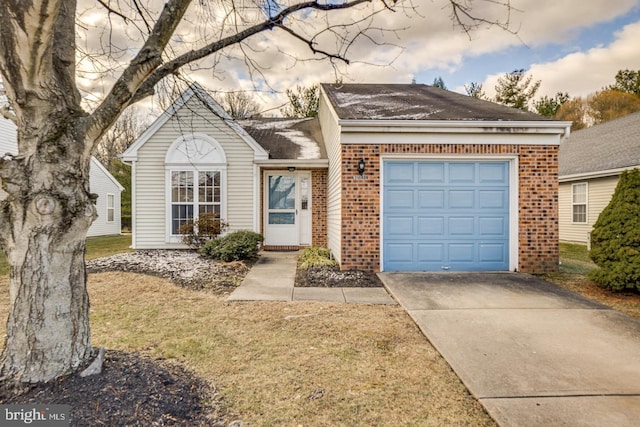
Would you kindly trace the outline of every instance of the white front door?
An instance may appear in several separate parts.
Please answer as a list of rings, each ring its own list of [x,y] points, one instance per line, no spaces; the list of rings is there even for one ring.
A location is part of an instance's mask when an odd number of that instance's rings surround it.
[[[265,245],[289,246],[306,245],[311,244],[311,177],[309,172],[270,172],[265,172]]]

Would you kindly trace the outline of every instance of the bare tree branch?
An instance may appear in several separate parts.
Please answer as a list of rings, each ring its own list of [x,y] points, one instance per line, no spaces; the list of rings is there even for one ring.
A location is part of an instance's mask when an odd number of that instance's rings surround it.
[[[191,0],[174,0],[167,3],[150,36],[144,46],[128,68],[123,73],[103,102],[93,114],[91,126],[95,138],[102,134],[107,126],[111,125],[119,113],[123,108],[151,94],[156,84],[162,79],[188,64],[208,56],[225,48],[239,43],[254,35],[274,28],[283,24],[286,18],[299,11],[307,9],[319,10],[325,12],[351,8],[364,3],[370,3],[374,0],[356,0],[339,4],[322,4],[317,1],[302,2],[285,8],[273,17],[234,34],[211,43],[199,49],[190,51],[162,64],[161,54],[189,4]],[[180,12],[176,13],[168,12],[174,9]]]
[[[307,39],[293,30],[283,25],[278,24],[276,27],[288,33],[295,38],[305,43],[311,51],[315,54],[321,54],[325,57],[342,61],[347,64],[350,63],[349,59],[338,54],[333,54],[327,51],[322,50],[315,47],[317,45],[313,40]]]
[[[110,5],[106,3],[102,0],[96,0],[99,4],[103,6],[110,14],[113,14],[121,18],[126,22],[130,21],[130,19],[122,13],[112,8],[111,7]]]

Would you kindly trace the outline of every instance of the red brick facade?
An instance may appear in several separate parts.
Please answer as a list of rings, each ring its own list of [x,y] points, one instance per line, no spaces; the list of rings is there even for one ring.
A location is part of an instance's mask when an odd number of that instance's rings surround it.
[[[519,272],[535,273],[557,271],[559,258],[558,237],[558,146],[540,145],[445,144],[386,144],[382,145],[346,144],[342,146],[342,215],[341,236],[342,240],[341,269],[380,270],[380,165],[380,156],[388,154],[440,154],[517,155],[519,160]],[[357,166],[359,159],[364,159],[366,164],[363,176],[358,175]]]
[[[312,171],[311,185],[312,189],[312,245],[327,247],[327,186],[328,184],[327,179],[328,173],[327,169],[316,169]]]

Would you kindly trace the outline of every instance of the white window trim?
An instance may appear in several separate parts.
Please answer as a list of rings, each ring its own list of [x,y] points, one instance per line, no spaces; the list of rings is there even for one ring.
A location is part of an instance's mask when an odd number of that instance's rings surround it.
[[[166,168],[165,183],[165,216],[166,220],[165,227],[166,232],[165,241],[168,243],[173,243],[177,244],[181,243],[181,235],[176,235],[172,234],[172,205],[171,198],[172,172],[190,172],[194,174],[194,184],[198,183],[197,172],[220,172],[220,215],[221,219],[227,219],[227,193],[226,188],[227,176],[227,167],[218,165],[209,167],[200,165],[197,167],[188,167],[182,166]],[[197,187],[194,187],[194,197],[193,201],[189,203],[195,206],[198,204],[198,200]],[[199,214],[198,209],[194,208],[194,220],[198,220]]]
[[[106,222],[110,223],[114,223],[116,220],[116,199],[115,194],[111,193],[107,193],[106,196]],[[113,219],[109,220],[109,210],[113,211]],[[110,207],[109,204],[110,196],[113,202],[113,206]]]
[[[571,224],[589,224],[589,187],[588,182],[578,182],[580,183],[575,183],[571,185]],[[577,186],[584,186],[585,190],[585,203],[574,203],[574,188]],[[585,221],[581,221],[579,222],[574,220],[574,206],[579,205],[585,205]]]
[[[219,142],[206,134],[195,133],[179,137],[175,140],[167,151],[165,159],[165,197],[164,201],[165,209],[165,242],[172,244],[181,244],[181,235],[176,235],[172,234],[172,203],[171,199],[172,193],[171,173],[180,171],[191,172],[194,174],[194,183],[198,183],[197,172],[203,172],[207,171],[220,172],[220,218],[227,220],[227,171],[226,156],[224,150]],[[206,156],[205,160],[194,158],[186,162],[183,154],[177,153],[176,147],[180,144],[188,143],[199,140],[207,142],[214,148],[217,154]],[[194,199],[193,204],[196,205],[198,196],[197,192],[194,188]],[[194,208],[194,219],[198,219],[198,210]],[[216,162],[211,162],[211,160],[216,160]]]

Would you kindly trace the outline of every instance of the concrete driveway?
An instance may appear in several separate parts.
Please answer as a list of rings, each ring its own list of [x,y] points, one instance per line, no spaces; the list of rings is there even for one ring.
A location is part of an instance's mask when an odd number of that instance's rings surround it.
[[[529,275],[513,273],[380,273],[380,277],[389,291],[406,310],[431,342],[444,357],[471,392],[484,406],[493,418],[502,426],[637,426],[640,422],[640,321]]]

